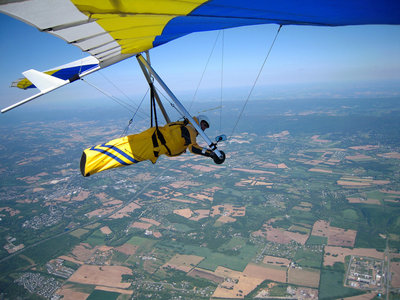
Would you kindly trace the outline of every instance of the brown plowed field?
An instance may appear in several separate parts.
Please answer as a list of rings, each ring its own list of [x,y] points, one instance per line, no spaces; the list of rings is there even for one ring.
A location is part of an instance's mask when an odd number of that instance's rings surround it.
[[[298,285],[311,287],[318,288],[319,284],[320,276],[320,272],[319,270],[307,269],[297,269],[290,268],[288,272],[288,279],[289,283],[295,284]]]
[[[82,265],[69,279],[68,281],[73,282],[84,284],[97,285],[125,289],[129,287],[131,283],[122,283],[122,275],[127,274],[132,275],[132,270],[126,267],[120,266],[104,266],[86,265]]]
[[[335,262],[345,263],[345,256],[355,255],[362,256],[371,257],[379,259],[383,259],[384,254],[383,252],[379,252],[375,249],[363,248],[355,248],[353,249],[334,246],[325,246],[324,263],[323,261],[324,266],[333,266]]]

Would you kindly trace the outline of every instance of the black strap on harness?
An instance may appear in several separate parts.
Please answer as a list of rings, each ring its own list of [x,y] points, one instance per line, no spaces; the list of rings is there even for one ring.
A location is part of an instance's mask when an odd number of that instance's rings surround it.
[[[171,155],[171,151],[170,150],[166,144],[166,141],[160,130],[159,131],[158,122],[156,108],[155,99],[154,86],[151,82],[150,86],[151,96],[150,102],[151,106],[151,127],[153,127],[153,117],[154,119],[156,129],[153,134],[152,136],[153,148],[154,148],[153,152],[155,157],[159,157],[159,151],[155,150],[160,147],[159,146],[158,139],[162,145],[167,149],[169,155]]]
[[[154,92],[154,87],[153,83],[151,83],[149,84],[150,88],[150,111],[151,115],[150,120],[151,122],[150,127],[153,127],[153,118],[156,118],[155,119],[156,126],[158,126],[157,118],[156,114],[155,105],[154,97],[155,99]],[[153,111],[155,112],[155,116],[153,117]]]

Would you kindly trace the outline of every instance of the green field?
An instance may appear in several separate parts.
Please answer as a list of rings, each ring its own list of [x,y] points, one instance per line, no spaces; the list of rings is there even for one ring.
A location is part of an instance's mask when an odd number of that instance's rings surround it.
[[[246,244],[238,251],[235,256],[229,255],[224,254],[219,252],[214,252],[209,249],[202,247],[185,246],[184,249],[185,254],[192,254],[200,256],[205,258],[199,265],[200,268],[202,268],[214,271],[219,266],[223,266],[230,269],[238,271],[242,271],[258,251],[257,247]],[[236,243],[232,241],[228,243]]]
[[[212,253],[204,259],[199,265],[200,268],[209,269],[207,270],[215,271],[218,266],[222,266],[233,270],[239,271],[243,271],[247,264],[247,261],[244,261],[237,257],[228,256],[220,253]]]
[[[106,244],[105,243],[105,239],[106,235],[101,232],[100,230],[96,230],[86,239],[87,243],[89,243],[92,247],[102,245]]]
[[[346,219],[350,219],[354,221],[358,220],[358,218],[357,211],[353,209],[347,209],[342,212],[344,218]]]
[[[143,262],[140,258],[141,255],[149,255],[153,252],[154,248],[154,245],[158,242],[156,241],[151,239],[139,237],[137,236],[133,236],[133,237],[129,239],[127,243],[137,246],[138,246],[138,248],[135,253],[135,254],[131,255],[126,261],[125,259],[125,263],[131,264],[135,264],[140,263],[142,266]],[[126,256],[122,255],[119,255],[115,257],[117,260],[121,260]]]
[[[123,264],[129,257],[129,255],[122,253],[118,251],[116,251],[113,253],[112,260],[115,264]]]
[[[328,239],[327,237],[316,236],[310,235],[306,243],[306,245],[327,245]]]
[[[106,291],[98,290],[94,290],[87,299],[88,300],[116,300],[119,296],[120,294],[118,293]]]
[[[354,296],[356,295],[363,294],[364,292],[354,289],[343,286],[344,278],[344,273],[330,270],[322,269],[319,290],[319,298],[324,300],[331,299],[336,299]]]
[[[299,248],[296,253],[295,258],[294,256],[294,261],[301,266],[304,267],[320,268],[321,266],[322,261],[323,257],[322,251],[312,251],[308,249],[303,249]]]
[[[134,245],[139,246],[138,252],[141,253],[139,252],[151,251],[151,250],[156,242],[158,241],[150,239],[149,238],[145,238],[137,236],[133,236],[133,237],[129,239],[127,243]]]
[[[232,252],[230,251],[235,251],[235,249],[237,249],[236,251],[238,251],[243,247],[246,245],[246,239],[245,239],[241,237],[233,237],[228,243],[224,244],[220,247],[217,249],[222,252],[227,251]]]
[[[75,237],[80,238],[84,235],[90,231],[88,230],[82,229],[78,229],[76,230],[75,230],[69,233],[71,234],[71,235]]]

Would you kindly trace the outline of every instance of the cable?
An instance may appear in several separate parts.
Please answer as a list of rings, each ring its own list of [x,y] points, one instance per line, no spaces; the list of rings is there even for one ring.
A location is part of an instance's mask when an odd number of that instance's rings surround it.
[[[266,56],[262,65],[255,80],[251,89],[244,104],[240,113],[235,124],[229,137],[232,137],[235,130],[241,118],[245,108],[251,96],[254,89],[261,74],[269,56],[276,41],[280,31],[282,27],[282,25],[280,25],[275,36],[273,41]]]
[[[126,97],[126,99],[130,101],[131,102],[133,102],[133,100],[121,89],[109,79],[106,75],[101,72],[98,73],[106,80],[116,89]],[[142,110],[141,113],[146,114]],[[134,107],[133,104],[132,106]],[[120,101],[122,101],[121,99]],[[139,109],[138,107],[137,109]],[[129,103],[128,104],[129,106]]]
[[[220,108],[219,129],[221,132],[222,128],[222,108],[223,92],[223,88],[224,70],[224,31],[222,31],[222,44],[221,49],[222,47],[221,54],[221,75],[220,100]]]
[[[81,79],[81,80],[94,88],[108,97],[129,111],[133,113],[135,113],[135,109],[137,109],[137,108],[125,102],[106,92],[95,85],[82,78]],[[140,113],[145,115],[145,117],[141,116],[142,118],[149,117],[148,115],[142,112]]]
[[[147,95],[149,91],[149,88],[148,88],[139,105],[134,113],[132,117],[128,122],[128,124],[124,131],[123,132],[121,136],[122,137],[127,135],[129,128],[133,121],[133,120],[142,104]]]
[[[221,33],[221,31],[219,31],[217,36],[215,40],[211,51],[205,66],[203,71],[199,82],[196,89],[190,105],[188,111],[192,110],[191,109],[198,92],[199,88],[201,84],[206,71],[211,58],[216,46],[218,40]]]
[[[168,102],[169,102],[170,106],[176,110],[179,115],[184,118],[185,117],[183,113],[182,115],[182,112],[177,109],[175,105],[170,99],[170,98],[163,94],[163,92],[155,86],[153,87],[155,87],[157,92]]]

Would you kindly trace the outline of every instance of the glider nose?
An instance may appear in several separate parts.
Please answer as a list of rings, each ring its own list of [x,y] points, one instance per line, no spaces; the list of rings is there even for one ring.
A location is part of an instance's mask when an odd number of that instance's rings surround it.
[[[86,157],[85,151],[84,153],[83,151],[80,162],[80,169],[82,176],[87,177],[91,175],[89,174],[85,174]]]

